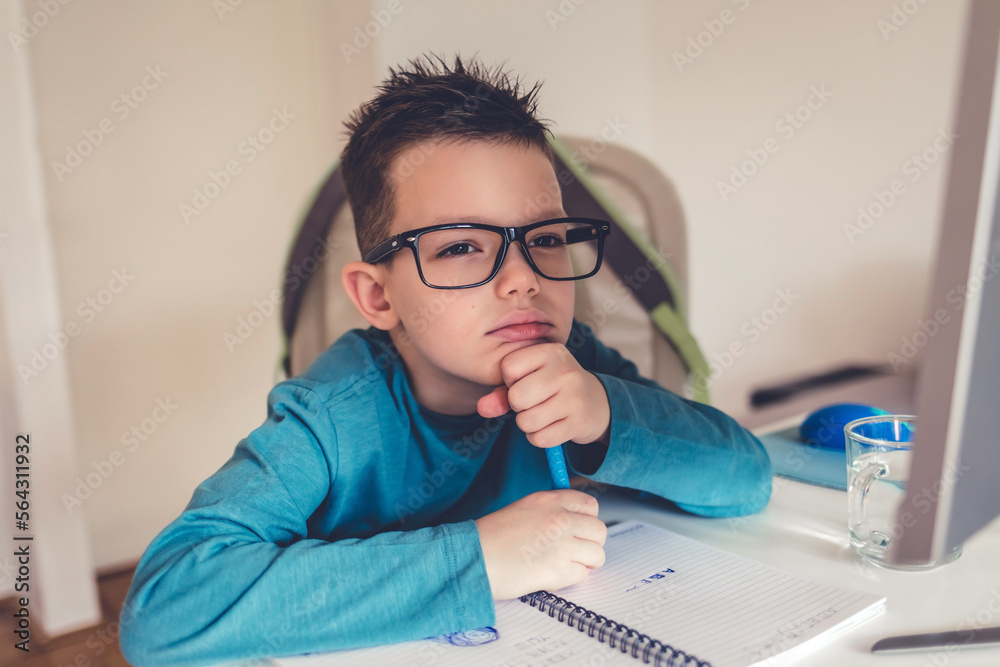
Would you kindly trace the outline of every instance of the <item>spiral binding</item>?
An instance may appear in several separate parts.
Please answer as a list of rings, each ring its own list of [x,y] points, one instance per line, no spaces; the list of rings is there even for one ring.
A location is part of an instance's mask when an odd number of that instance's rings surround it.
[[[596,639],[603,644],[606,640],[610,649],[618,648],[623,654],[630,653],[633,658],[642,660],[643,664],[652,664],[656,667],[711,667],[711,664],[696,657],[603,616],[546,591],[539,591],[522,597],[519,600],[527,603],[570,627],[575,627],[581,632],[587,632],[588,636]]]

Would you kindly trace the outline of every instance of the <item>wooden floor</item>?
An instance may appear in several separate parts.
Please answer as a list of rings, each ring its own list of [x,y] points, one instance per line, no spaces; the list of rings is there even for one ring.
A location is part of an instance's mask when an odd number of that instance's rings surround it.
[[[98,582],[103,618],[102,622],[96,626],[50,639],[43,636],[36,622],[31,628],[30,652],[26,653],[13,647],[16,639],[11,630],[10,620],[15,609],[14,598],[0,599],[0,615],[4,620],[0,625],[3,629],[0,642],[0,667],[125,667],[129,666],[119,651],[117,639],[118,630],[117,619],[134,571],[128,570],[101,576]]]

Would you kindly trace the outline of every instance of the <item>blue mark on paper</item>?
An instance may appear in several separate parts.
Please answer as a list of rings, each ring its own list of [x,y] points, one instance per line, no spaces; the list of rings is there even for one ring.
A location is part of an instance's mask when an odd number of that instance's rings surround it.
[[[499,633],[494,627],[485,627],[464,632],[448,633],[433,637],[428,637],[429,640],[444,644],[458,646],[476,646],[493,642],[499,639]]]

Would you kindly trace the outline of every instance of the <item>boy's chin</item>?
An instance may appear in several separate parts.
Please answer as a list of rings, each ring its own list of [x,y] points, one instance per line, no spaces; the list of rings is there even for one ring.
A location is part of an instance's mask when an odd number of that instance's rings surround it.
[[[503,378],[500,369],[499,364],[484,376],[475,380],[484,387],[488,391],[504,384]]]

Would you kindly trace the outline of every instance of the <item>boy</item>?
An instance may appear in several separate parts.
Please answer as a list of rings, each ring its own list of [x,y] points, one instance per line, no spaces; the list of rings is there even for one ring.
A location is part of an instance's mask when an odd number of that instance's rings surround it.
[[[303,374],[270,391],[267,421],[240,443],[230,461],[198,488],[186,511],[154,540],[140,562],[122,614],[122,650],[134,665],[197,664],[383,644],[478,628],[494,623],[494,600],[576,584],[603,563],[606,531],[593,497],[574,489],[553,490],[544,449],[563,443],[571,471],[602,482],[654,493],[698,514],[721,516],[758,511],[770,492],[770,464],[762,447],[751,435],[717,410],[682,399],[637,374],[636,368],[573,321],[574,281],[598,270],[598,259],[569,261],[566,247],[579,244],[598,250],[606,232],[599,221],[568,219],[558,202],[540,216],[527,216],[559,188],[542,124],[534,117],[537,86],[526,92],[501,72],[429,59],[392,72],[379,94],[352,117],[342,165],[363,259],[343,270],[344,289],[373,328],[346,333]]]

